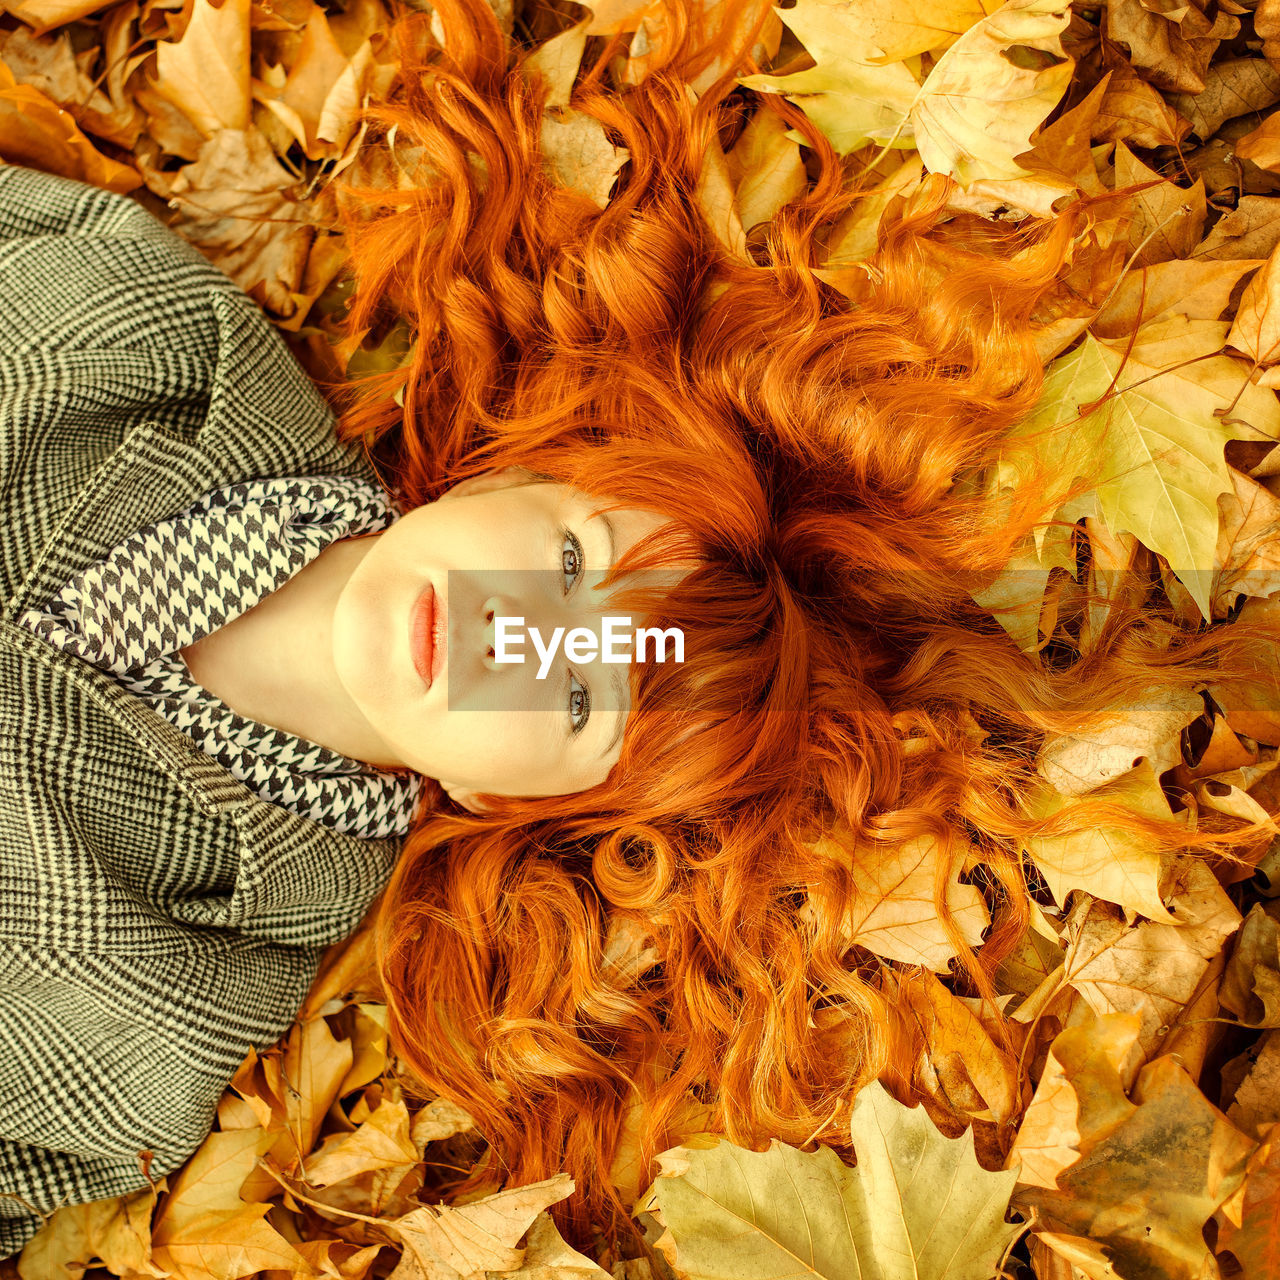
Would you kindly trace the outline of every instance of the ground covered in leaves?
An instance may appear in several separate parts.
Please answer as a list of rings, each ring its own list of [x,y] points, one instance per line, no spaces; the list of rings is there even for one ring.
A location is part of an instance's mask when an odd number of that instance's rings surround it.
[[[643,1259],[568,1250],[545,1210],[573,1190],[568,1177],[443,1205],[441,1193],[483,1150],[469,1117],[445,1101],[408,1104],[387,1037],[367,929],[331,953],[289,1037],[245,1062],[221,1101],[216,1129],[184,1168],[130,1198],[59,1210],[4,1274],[46,1280],[83,1274],[233,1280],[239,1277],[619,1277],[827,1276],[1172,1280],[1280,1277],[1280,841],[1252,866],[1214,872],[1195,857],[1162,857],[1100,828],[1068,839],[1032,841],[1025,853],[1044,887],[1031,934],[1000,973],[998,1010],[951,990],[952,945],[930,909],[936,851],[920,840],[857,870],[866,904],[848,919],[849,944],[880,958],[927,1044],[913,1076],[928,1103],[909,1111],[877,1084],[860,1093],[851,1121],[858,1164],[776,1143],[754,1152],[692,1133],[648,1181],[626,1141],[613,1172],[657,1250]],[[1023,437],[1044,450],[1043,427],[1076,420],[1056,445],[1064,524],[1028,546],[984,600],[1028,653],[1046,646],[1082,590],[1099,612],[1133,575],[1156,574],[1185,625],[1279,610],[1280,603],[1280,148],[1280,0],[1124,0],[1066,5],[1051,0],[802,0],[770,18],[754,72],[741,78],[742,128],[706,161],[698,199],[729,252],[748,256],[772,213],[810,181],[801,144],[760,102],[785,93],[878,183],[829,237],[823,277],[856,298],[883,209],[938,174],[954,179],[953,210],[993,218],[1041,217],[1077,197],[1147,183],[1097,216],[1089,252],[1041,310],[1038,342],[1050,373],[1041,405],[1002,461],[997,482],[1017,484]],[[335,230],[334,179],[369,164],[360,108],[394,91],[397,69],[383,0],[0,0],[0,156],[130,194],[188,238],[257,300],[313,374],[334,378],[401,360],[397,334],[341,335],[343,240]],[[1142,812],[1263,818],[1280,807],[1280,678],[1245,690],[1207,689],[1127,708],[1094,734],[1051,741],[1040,758],[1045,814],[1099,789]],[[646,0],[535,0],[511,10],[500,17],[554,87],[542,139],[555,178],[603,205],[625,156],[570,102],[575,76],[598,61],[619,91],[643,76],[667,34]],[[989,915],[978,887],[956,879],[951,899],[967,941],[978,946]],[[616,934],[608,941],[622,962],[650,941]],[[1083,473],[1106,478],[1083,497],[1071,485]]]

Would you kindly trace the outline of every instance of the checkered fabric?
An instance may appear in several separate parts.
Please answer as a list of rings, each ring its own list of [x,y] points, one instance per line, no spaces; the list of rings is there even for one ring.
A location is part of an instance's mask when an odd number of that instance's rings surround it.
[[[131,199],[18,166],[0,165],[0,1257],[12,1256],[35,1231],[42,1211],[142,1188],[140,1153],[150,1152],[152,1177],[178,1168],[209,1132],[218,1099],[249,1047],[266,1048],[289,1028],[325,948],[351,933],[388,880],[401,840],[350,836],[262,797],[114,675],[42,639],[18,621],[137,531],[180,514],[204,495],[238,483],[283,477],[376,477],[360,450],[337,441],[330,409],[258,309],[230,280]]]
[[[179,515],[132,534],[102,560],[77,574],[44,609],[32,609],[17,620],[48,642],[110,672],[264,798],[344,832],[367,838],[406,834],[423,784],[415,773],[380,770],[299,737],[241,716],[194,681],[178,650],[221,627],[283,585],[336,539],[385,529],[398,515],[379,487],[356,478],[294,477],[238,483],[204,496]]]

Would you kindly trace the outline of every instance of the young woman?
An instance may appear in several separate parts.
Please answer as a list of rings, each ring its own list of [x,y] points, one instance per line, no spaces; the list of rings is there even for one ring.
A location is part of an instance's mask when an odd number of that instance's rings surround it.
[[[52,1208],[130,1191],[180,1164],[207,1134],[218,1098],[249,1046],[271,1044],[293,1021],[324,947],[351,932],[383,885],[416,812],[446,789],[541,797],[597,787],[616,764],[629,706],[607,694],[620,667],[588,657],[539,676],[539,663],[495,663],[495,617],[516,616],[545,636],[581,627],[598,634],[605,608],[599,582],[662,519],[633,505],[601,510],[585,493],[514,467],[487,472],[400,516],[360,454],[338,444],[328,408],[253,304],[200,256],[128,199],[28,169],[0,165],[0,489],[3,505],[0,730],[0,1253],[15,1253]]]

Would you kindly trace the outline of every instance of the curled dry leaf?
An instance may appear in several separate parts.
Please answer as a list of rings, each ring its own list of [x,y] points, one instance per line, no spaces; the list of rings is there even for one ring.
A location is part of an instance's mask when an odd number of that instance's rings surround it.
[[[34,86],[18,83],[6,64],[0,61],[0,161],[28,165],[121,193],[133,191],[143,184],[135,170],[102,154],[82,131],[70,115]]]
[[[1220,999],[1223,1006],[1238,1016],[1243,1024],[1255,1027],[1280,1028],[1280,905],[1254,903],[1241,929],[1223,980]]]

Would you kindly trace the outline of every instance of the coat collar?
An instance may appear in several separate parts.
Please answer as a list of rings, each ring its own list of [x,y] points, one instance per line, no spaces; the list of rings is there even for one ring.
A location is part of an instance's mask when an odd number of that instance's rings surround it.
[[[255,866],[303,854],[317,872],[316,862],[331,863],[339,881],[354,859],[370,871],[381,865],[388,874],[401,844],[399,839],[370,840],[341,833],[262,799],[165,719],[109,676],[70,654],[56,650],[17,624],[17,616],[51,598],[73,574],[99,559],[136,529],[174,514],[211,489],[246,478],[244,462],[219,448],[218,421],[213,417],[192,441],[183,439],[156,421],[142,422],[130,432],[74,502],[38,556],[20,587],[0,611],[0,631],[11,648],[19,649],[47,667],[59,668],[107,713],[114,717],[203,814],[228,816],[239,830],[243,862]],[[311,457],[290,454],[282,441],[280,457],[258,460],[257,474],[356,474],[374,481],[373,472],[360,456],[342,448],[331,433]]]

